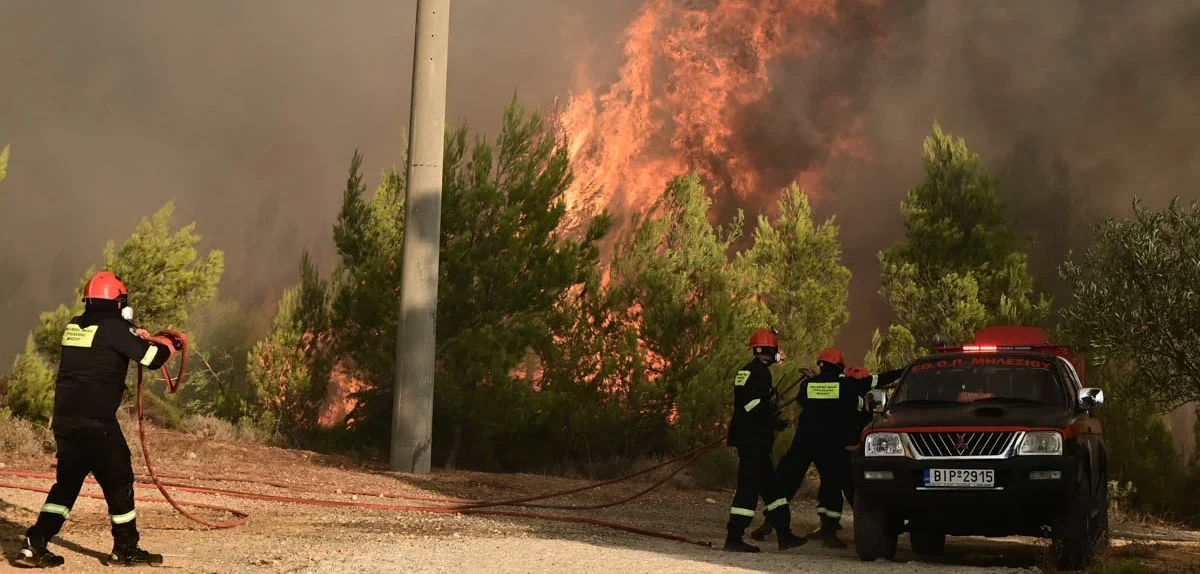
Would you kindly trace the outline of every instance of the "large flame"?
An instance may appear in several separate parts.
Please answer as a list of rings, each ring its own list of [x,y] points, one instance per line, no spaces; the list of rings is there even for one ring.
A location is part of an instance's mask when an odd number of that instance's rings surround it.
[[[805,58],[817,47],[813,27],[838,21],[841,1],[831,0],[646,0],[625,33],[624,60],[618,79],[601,94],[594,88],[575,94],[557,118],[565,135],[577,181],[566,199],[573,212],[588,212],[605,207],[619,214],[645,209],[657,198],[669,178],[689,171],[699,172],[716,196],[744,200],[751,198],[774,199],[781,188],[795,180],[811,194],[819,189],[824,161],[839,156],[866,157],[860,126],[846,97],[829,97],[807,113],[811,117],[836,115],[848,119],[829,128],[795,137],[820,150],[814,158],[785,148],[772,150],[768,160],[753,132],[771,119],[772,67],[778,60]],[[877,5],[878,0],[854,2],[857,7]]]
[[[621,217],[647,208],[658,198],[671,176],[697,171],[716,198],[755,204],[769,215],[783,186],[799,182],[815,205],[826,190],[827,162],[838,157],[868,159],[861,115],[849,93],[840,93],[836,70],[847,62],[833,63],[835,73],[809,72],[803,78],[815,86],[782,97],[777,91],[783,79],[793,91],[799,81],[780,70],[781,63],[809,58],[819,49],[818,38],[842,40],[855,17],[876,10],[883,0],[645,0],[625,31],[624,60],[615,82],[603,89],[596,87],[589,70],[590,46],[572,46],[579,61],[573,82],[577,91],[555,118],[565,137],[575,179],[567,195],[569,213],[566,227],[574,227],[597,209],[606,208]],[[356,383],[342,371],[336,377],[321,413],[322,425],[337,424],[353,405],[344,388]],[[543,369],[533,359],[513,369],[510,376],[528,378],[532,387],[539,388]],[[629,393],[620,377],[600,383],[617,397]],[[637,326],[641,315],[635,305],[619,319]],[[577,20],[569,22],[564,36],[582,35],[584,25]],[[648,363],[662,371],[665,360],[644,349]],[[876,49],[883,39],[877,29],[869,33]]]

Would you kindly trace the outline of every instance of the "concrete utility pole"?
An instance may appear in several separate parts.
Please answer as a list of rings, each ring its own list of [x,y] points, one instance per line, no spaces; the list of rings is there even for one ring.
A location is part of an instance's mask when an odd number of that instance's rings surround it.
[[[390,460],[391,470],[421,473],[430,472],[431,439],[435,362],[435,342],[439,264],[440,227],[445,121],[450,0],[418,0],[411,101],[408,174],[406,190],[405,230],[402,253],[402,283]]]

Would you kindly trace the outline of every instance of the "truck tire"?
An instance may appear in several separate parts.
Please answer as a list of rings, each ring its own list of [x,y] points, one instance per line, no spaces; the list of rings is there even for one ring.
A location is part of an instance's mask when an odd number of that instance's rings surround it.
[[[1109,522],[1109,497],[1107,475],[1101,477],[1099,492],[1095,498],[1095,505],[1096,514],[1094,523],[1092,527],[1094,551],[1108,549],[1111,545],[1111,534]]]
[[[890,561],[894,559],[897,551],[897,545],[898,533],[890,527],[886,514],[881,511],[871,511],[863,509],[855,513],[854,520],[854,541],[857,554],[861,561],[872,561],[882,558]]]
[[[1052,523],[1051,532],[1054,554],[1060,570],[1083,570],[1091,564],[1095,540],[1091,527],[1093,521],[1091,513],[1093,507],[1090,480],[1085,474],[1081,483],[1071,495],[1066,507],[1056,515]]]
[[[943,533],[924,530],[915,530],[910,532],[910,541],[912,549],[916,554],[924,556],[936,556],[940,555],[944,552],[946,543],[946,537]]]

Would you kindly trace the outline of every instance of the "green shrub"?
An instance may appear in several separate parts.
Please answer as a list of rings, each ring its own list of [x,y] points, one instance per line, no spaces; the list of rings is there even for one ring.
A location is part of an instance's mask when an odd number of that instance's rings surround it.
[[[35,425],[26,420],[16,417],[6,408],[0,408],[0,453],[19,456],[30,456],[55,452],[56,448],[52,433],[47,428]]]
[[[49,424],[53,414],[53,409],[56,373],[38,351],[32,334],[27,337],[25,349],[14,361],[12,370],[8,377],[5,404],[12,414],[44,426]]]

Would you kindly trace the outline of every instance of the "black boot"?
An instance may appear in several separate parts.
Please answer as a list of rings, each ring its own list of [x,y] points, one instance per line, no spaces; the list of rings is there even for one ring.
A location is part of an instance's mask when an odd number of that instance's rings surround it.
[[[109,557],[109,565],[133,566],[140,565],[146,565],[157,566],[163,564],[163,555],[150,553],[135,546],[131,548],[123,548],[115,547]]]
[[[819,525],[813,529],[813,530],[806,534],[806,538],[813,540],[818,540],[824,538],[824,530],[823,526]],[[839,521],[836,526],[836,531],[841,531],[843,528]]]
[[[64,558],[48,550],[46,542],[39,539],[34,539],[26,536],[22,547],[17,558],[13,561],[14,565],[27,568],[44,568],[62,566],[65,562]]]
[[[758,547],[748,544],[742,538],[742,531],[736,531],[730,530],[725,541],[724,550],[730,552],[739,552],[756,553],[760,551]]]
[[[807,543],[807,539],[796,536],[796,535],[789,530],[787,531],[780,531],[778,534],[778,546],[781,551],[799,547]]]
[[[751,538],[757,541],[762,541],[774,531],[773,527],[769,519],[765,519],[764,523],[750,533]]]
[[[846,548],[847,544],[838,538],[837,533],[840,526],[838,519],[826,516],[821,516],[821,522],[822,526],[821,533],[823,540],[823,546],[827,548]]]
[[[768,522],[777,534],[778,546],[781,551],[787,550],[801,546],[807,542],[807,540],[796,536],[791,529],[791,519],[790,508],[786,504],[773,510],[768,513]]]

